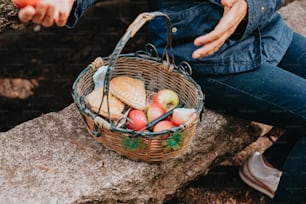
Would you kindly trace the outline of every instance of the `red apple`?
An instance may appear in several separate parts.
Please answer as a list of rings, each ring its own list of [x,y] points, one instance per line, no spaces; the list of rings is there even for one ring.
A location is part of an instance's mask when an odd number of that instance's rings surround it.
[[[27,6],[30,6],[35,7],[37,4],[38,0],[12,0],[13,3],[19,8],[23,8]]]
[[[191,108],[176,108],[173,110],[172,117],[172,121],[174,125],[178,126],[182,124],[183,124],[189,120],[196,111],[195,109]]]
[[[169,89],[160,89],[154,96],[153,101],[158,104],[167,112],[175,107],[179,104],[179,98],[178,94],[174,91]]]
[[[128,117],[132,122],[128,121],[127,124],[127,128],[130,129],[137,131],[142,129],[146,126],[147,122],[147,118],[145,114],[142,110],[141,110],[134,109],[129,112]]]
[[[164,120],[159,122],[154,126],[153,131],[154,132],[159,132],[164,130],[168,130],[176,126],[170,121],[168,120]]]
[[[159,105],[155,103],[153,103],[149,105],[147,109],[147,113],[146,111],[148,122],[150,122],[165,114],[165,112],[163,108]]]
[[[166,119],[166,120],[171,121],[172,121],[172,115],[169,115]]]

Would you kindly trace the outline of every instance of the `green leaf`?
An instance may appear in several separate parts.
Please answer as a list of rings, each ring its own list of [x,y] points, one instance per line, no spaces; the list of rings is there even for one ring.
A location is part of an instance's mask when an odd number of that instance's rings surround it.
[[[168,152],[172,150],[178,150],[181,146],[183,143],[185,136],[185,134],[181,134],[177,132],[176,132],[172,134],[171,137],[166,140],[162,142],[162,144],[165,148],[164,149],[165,152]]]
[[[170,138],[169,141],[169,148],[175,150],[179,149],[180,147],[181,146],[177,143],[178,142],[174,140],[176,139]]]
[[[182,135],[176,132],[172,135],[171,139],[172,137],[178,144],[180,142],[181,138]]]
[[[138,149],[144,149],[145,147],[145,145],[142,139],[143,138],[135,137],[126,137],[124,138],[122,143],[127,150],[131,150],[132,151]]]

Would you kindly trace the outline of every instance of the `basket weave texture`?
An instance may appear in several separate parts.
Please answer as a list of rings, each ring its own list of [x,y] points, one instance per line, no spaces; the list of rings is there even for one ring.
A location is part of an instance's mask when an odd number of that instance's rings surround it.
[[[88,132],[99,142],[109,149],[134,160],[141,160],[147,162],[160,162],[177,157],[186,150],[193,139],[195,132],[203,107],[204,97],[200,87],[189,75],[189,74],[178,66],[171,62],[165,61],[158,57],[154,57],[141,53],[119,54],[127,41],[148,21],[157,16],[164,16],[170,26],[168,17],[159,12],[153,12],[151,13],[143,13],[139,15],[129,27],[124,35],[118,43],[112,54],[108,57],[103,58],[98,57],[79,74],[73,85],[72,96],[84,120]],[[186,123],[174,129],[160,132],[138,132],[126,129],[127,128],[118,127],[116,122],[98,115],[93,112],[83,99],[88,94],[94,89],[93,75],[100,66],[107,66],[108,68],[104,84],[104,94],[108,95],[108,86],[111,79],[118,76],[127,76],[142,80],[145,84],[145,88],[147,92],[155,92],[161,89],[171,89],[179,95],[180,102],[187,108],[194,108],[197,112]]]

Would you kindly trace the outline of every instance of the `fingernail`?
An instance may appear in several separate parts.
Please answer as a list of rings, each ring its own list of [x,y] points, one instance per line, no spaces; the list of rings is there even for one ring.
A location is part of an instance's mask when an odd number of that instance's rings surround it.
[[[199,58],[201,56],[198,54],[194,54],[193,57],[195,59]]]

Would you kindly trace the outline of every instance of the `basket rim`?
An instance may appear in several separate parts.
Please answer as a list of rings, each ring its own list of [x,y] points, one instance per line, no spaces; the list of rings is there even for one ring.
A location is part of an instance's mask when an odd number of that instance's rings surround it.
[[[169,66],[175,66],[171,71],[185,78],[193,84],[197,91],[197,95],[198,105],[196,109],[196,113],[197,117],[202,113],[204,106],[204,102],[205,98],[201,88],[199,84],[186,72],[181,71],[176,64],[167,62],[159,57],[154,57],[147,55],[142,54],[140,55],[134,52],[132,53],[120,54],[118,58],[124,57],[131,58],[137,58],[141,60],[146,60],[151,61],[155,63],[163,63]],[[72,97],[77,106],[81,112],[89,116],[93,121],[97,117],[104,119],[81,103],[81,98],[84,96],[78,96],[77,90],[78,84],[81,79],[89,70],[94,69],[90,63],[81,71],[75,80],[72,86]],[[186,129],[185,128],[185,124],[181,125],[170,130],[166,130],[158,132],[139,132],[132,130],[125,129],[116,127],[114,123],[110,123],[111,128],[109,130],[114,131],[132,135],[136,137],[141,136],[147,138],[152,138],[159,135],[172,133]],[[110,60],[109,56],[105,57],[101,57],[104,62]],[[108,122],[110,121],[104,120]]]

